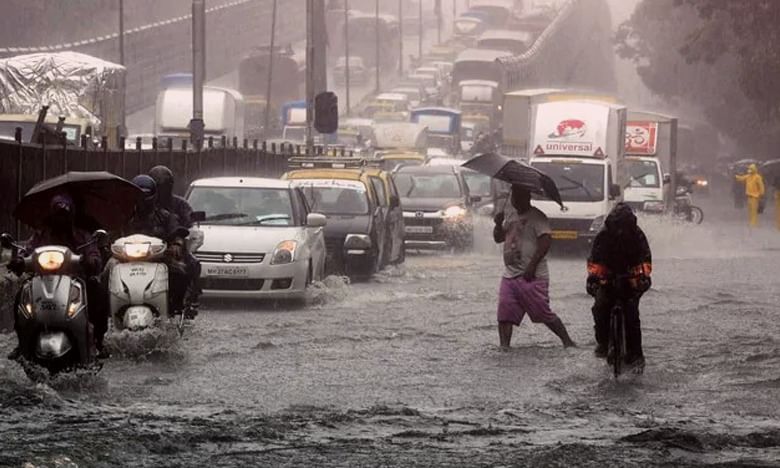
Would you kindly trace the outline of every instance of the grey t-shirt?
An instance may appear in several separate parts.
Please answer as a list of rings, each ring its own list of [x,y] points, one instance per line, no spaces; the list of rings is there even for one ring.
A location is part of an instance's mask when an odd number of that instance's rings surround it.
[[[533,207],[525,213],[521,214],[511,207],[507,207],[503,227],[505,238],[503,253],[505,267],[504,278],[515,278],[524,274],[526,268],[536,251],[539,237],[546,234],[551,234],[551,229],[548,218],[538,209]],[[538,264],[535,275],[537,279],[549,280],[549,271],[545,257]]]

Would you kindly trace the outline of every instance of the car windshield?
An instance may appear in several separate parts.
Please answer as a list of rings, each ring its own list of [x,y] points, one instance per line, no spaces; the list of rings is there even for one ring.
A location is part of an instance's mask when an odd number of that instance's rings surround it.
[[[298,181],[312,211],[329,215],[365,215],[369,213],[369,207],[366,188],[363,183],[356,181],[329,180],[324,179],[322,180]]]
[[[27,141],[31,138],[37,122],[11,121],[4,121],[0,123],[0,139],[10,140],[14,140],[16,128],[18,127],[22,129],[22,137],[23,141]],[[69,125],[65,124],[62,128],[66,138],[70,143],[77,144],[80,138],[80,127],[75,125]],[[57,124],[51,123],[46,123],[47,127],[54,129]]]
[[[403,173],[398,173],[395,180],[401,196],[405,198],[458,198],[462,196],[461,189],[457,177],[453,174],[431,174],[421,173],[417,174]]]
[[[189,195],[188,200],[195,211],[204,211],[206,216],[205,224],[236,226],[290,226],[295,224],[293,214],[289,189],[252,188],[246,187],[235,188],[231,187],[194,187]]]
[[[474,195],[482,197],[489,197],[491,193],[491,177],[477,172],[464,172],[464,176],[470,195]]]
[[[658,165],[655,161],[637,160],[628,160],[628,169],[630,177],[630,187],[641,188],[660,188]]]
[[[546,162],[532,162],[532,166],[549,175],[557,185],[563,201],[574,202],[594,202],[604,200],[605,196],[604,184],[605,166],[598,164],[585,164],[574,162],[570,163]]]

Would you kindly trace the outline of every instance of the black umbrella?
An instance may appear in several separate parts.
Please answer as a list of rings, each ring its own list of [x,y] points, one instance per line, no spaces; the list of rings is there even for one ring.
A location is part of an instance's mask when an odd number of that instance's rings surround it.
[[[773,184],[776,179],[780,178],[780,159],[774,159],[766,162],[760,166],[760,172],[764,177],[766,181]]]
[[[463,166],[511,184],[520,186],[535,194],[545,197],[556,202],[563,208],[563,203],[558,189],[553,179],[541,171],[521,161],[513,159],[494,153],[483,153],[461,164]]]
[[[93,220],[103,229],[112,230],[119,229],[124,226],[133,214],[136,203],[142,196],[141,190],[134,184],[116,175],[106,172],[69,172],[63,175],[38,183],[26,193],[14,211],[14,216],[22,222],[34,228],[40,227],[43,223],[52,197],[61,193],[67,193],[73,198],[77,206],[77,214]]]

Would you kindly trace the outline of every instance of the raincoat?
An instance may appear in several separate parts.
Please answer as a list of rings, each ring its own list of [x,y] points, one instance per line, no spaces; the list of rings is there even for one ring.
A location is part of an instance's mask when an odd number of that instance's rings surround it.
[[[747,197],[748,207],[749,224],[752,228],[758,226],[758,221],[760,206],[760,200],[765,194],[765,187],[763,178],[759,173],[756,164],[751,164],[748,169],[748,173],[744,175],[737,175],[736,180],[745,184],[745,193]]]
[[[642,294],[649,289],[652,270],[652,256],[646,236],[637,224],[637,219],[630,207],[623,203],[619,203],[606,218],[604,227],[595,237],[588,263],[587,291],[596,298],[592,309],[596,340],[600,348],[606,350],[609,339],[610,314],[617,301],[622,300],[625,323],[627,353],[626,362],[631,362],[638,358],[643,358],[641,324],[639,314],[639,301]],[[613,287],[610,280],[617,276],[628,276],[629,291],[621,291]]]

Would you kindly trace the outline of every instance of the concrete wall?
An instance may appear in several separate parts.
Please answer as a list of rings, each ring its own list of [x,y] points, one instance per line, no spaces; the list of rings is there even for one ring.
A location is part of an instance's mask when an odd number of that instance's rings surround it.
[[[129,113],[152,105],[157,94],[161,76],[172,73],[191,71],[191,16],[185,15],[129,29],[125,38],[125,55],[128,72],[127,76],[126,111]],[[270,35],[271,0],[236,0],[207,8],[207,73],[209,78],[219,76],[234,69],[242,57],[255,47],[268,43]],[[0,57],[40,52],[50,52],[73,50],[116,62],[118,61],[118,37],[114,34],[69,43],[30,47],[0,47]],[[277,29],[277,43],[283,44],[304,39],[304,2],[296,0],[279,1]]]

